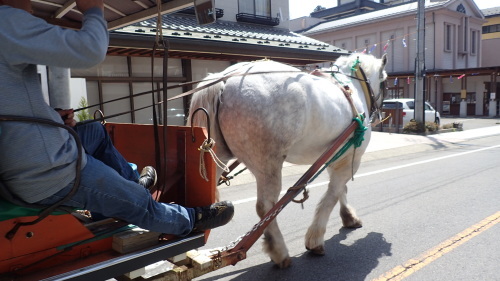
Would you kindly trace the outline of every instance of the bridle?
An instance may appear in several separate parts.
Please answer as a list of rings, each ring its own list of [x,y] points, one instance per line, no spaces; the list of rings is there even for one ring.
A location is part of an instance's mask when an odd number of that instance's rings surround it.
[[[365,97],[367,103],[367,107],[369,111],[370,121],[373,125],[375,118],[374,119],[376,113],[378,116],[378,120],[382,120],[381,110],[378,104],[379,100],[385,96],[384,91],[382,88],[376,96],[374,92],[369,80],[366,75],[361,66],[358,66],[359,62],[356,62],[351,68],[353,75],[349,75],[341,72],[337,65],[332,65],[332,67],[336,67],[338,69],[336,70],[329,71],[335,80],[344,87],[349,87],[334,75],[337,74],[341,74],[346,77],[355,80],[359,81]]]
[[[366,101],[367,101],[370,115],[370,123],[374,123],[374,115],[378,113],[378,120],[382,120],[381,111],[378,102],[383,96],[384,91],[381,89],[376,97],[371,85],[366,77],[365,73],[361,67],[358,67],[355,73],[356,78],[361,82],[361,86],[363,89]]]

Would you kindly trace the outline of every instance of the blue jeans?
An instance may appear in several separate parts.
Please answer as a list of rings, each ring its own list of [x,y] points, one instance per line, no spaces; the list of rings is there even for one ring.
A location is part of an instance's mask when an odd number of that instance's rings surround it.
[[[86,153],[101,161],[112,168],[125,178],[129,180],[137,182],[139,176],[130,166],[127,160],[116,150],[104,126],[97,122],[93,122],[77,126],[74,128],[79,136]]]
[[[116,170],[86,153],[87,160],[87,164],[81,171],[81,181],[77,192],[67,201],[63,205],[96,212],[108,217],[116,218],[149,230],[173,235],[184,236],[190,233],[194,227],[195,215],[194,209],[172,204],[160,203],[154,200],[148,190],[134,181],[125,178]],[[69,193],[73,186],[73,182],[59,192],[36,203],[44,205],[50,205],[55,203],[63,198]]]

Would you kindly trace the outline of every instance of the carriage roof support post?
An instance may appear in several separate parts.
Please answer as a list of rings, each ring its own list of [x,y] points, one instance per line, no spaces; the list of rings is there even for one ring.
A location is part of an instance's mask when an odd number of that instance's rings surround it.
[[[48,69],[48,78],[49,94],[50,106],[54,108],[59,108],[66,109],[71,108],[70,87],[70,68],[57,67],[49,66]]]
[[[246,253],[253,245],[263,233],[264,230],[270,223],[283,209],[291,201],[303,191],[311,178],[315,175],[322,165],[332,158],[334,154],[356,129],[359,125],[358,121],[354,120],[347,128],[332,144],[328,150],[323,153],[320,157],[288,191],[262,219],[248,232],[236,246],[221,253],[214,258],[220,261],[219,268],[229,265],[233,265],[246,258]]]

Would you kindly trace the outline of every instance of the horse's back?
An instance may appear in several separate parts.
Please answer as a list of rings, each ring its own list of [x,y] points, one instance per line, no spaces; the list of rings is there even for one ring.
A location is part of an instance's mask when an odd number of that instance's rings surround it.
[[[260,61],[245,65],[237,71],[248,75],[235,76],[227,80],[221,99],[219,113],[219,124],[223,132],[228,145],[236,157],[240,158],[239,151],[247,157],[250,152],[254,155],[261,154],[267,155],[276,153],[276,157],[288,157],[287,161],[300,162],[309,162],[317,157],[336,136],[349,124],[353,114],[349,105],[341,90],[328,79],[307,74],[293,67],[272,61]]]

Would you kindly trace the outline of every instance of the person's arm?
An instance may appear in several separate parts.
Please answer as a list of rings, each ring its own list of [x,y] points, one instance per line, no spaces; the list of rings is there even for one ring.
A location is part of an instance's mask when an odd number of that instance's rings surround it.
[[[0,10],[0,42],[2,42],[2,49],[0,53],[8,63],[14,65],[26,63],[73,68],[88,68],[101,62],[105,57],[107,50],[109,39],[106,22],[103,17],[102,7],[94,4],[85,4],[85,0],[77,0],[78,7],[85,11],[81,30],[71,30],[52,25],[21,10],[3,6]],[[102,2],[102,0],[91,0],[88,2]]]

